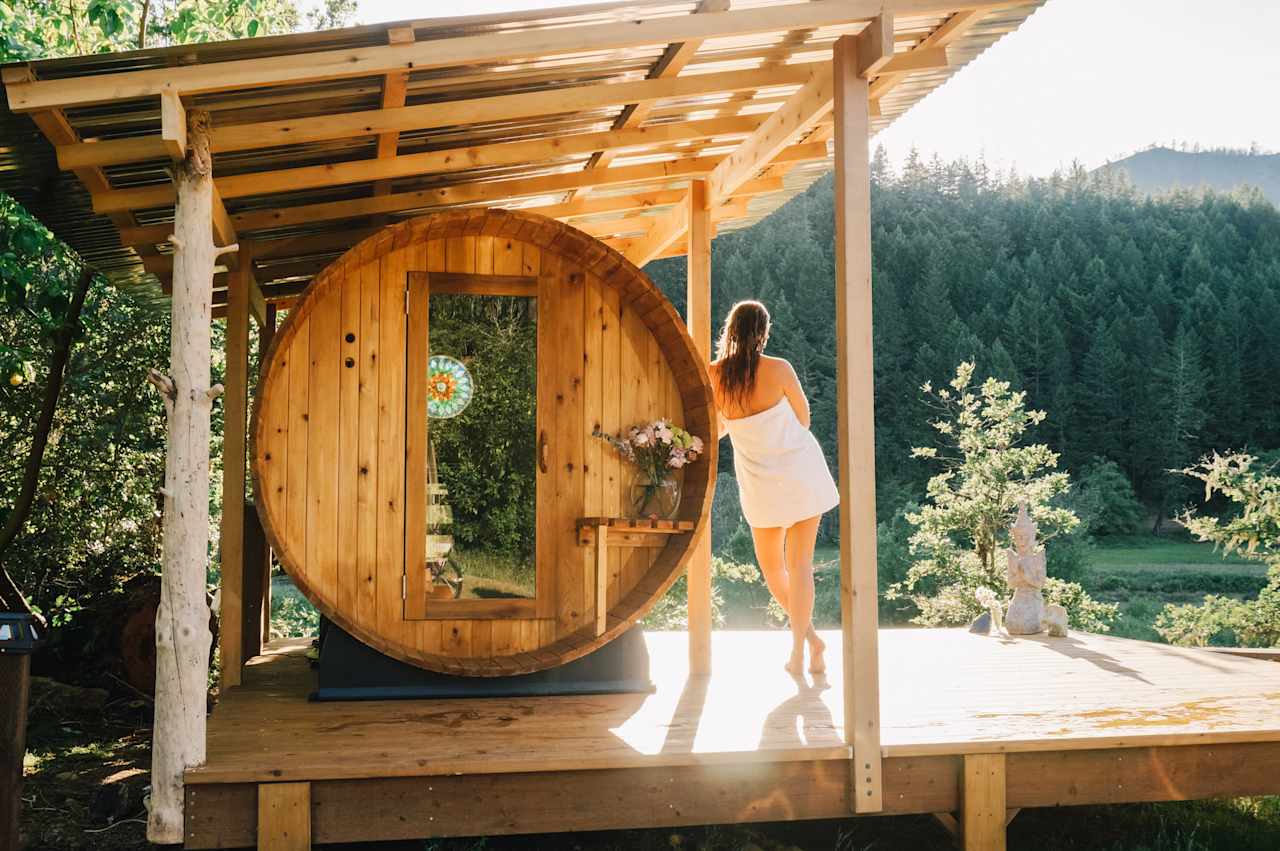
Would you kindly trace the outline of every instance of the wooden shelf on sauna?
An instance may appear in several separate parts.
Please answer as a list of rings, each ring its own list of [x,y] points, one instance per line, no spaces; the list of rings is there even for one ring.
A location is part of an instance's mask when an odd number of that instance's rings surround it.
[[[607,529],[608,546],[623,547],[649,547],[660,548],[665,546],[669,536],[690,533],[697,527],[694,521],[612,517],[582,517],[577,520],[579,546],[589,546],[594,544],[598,529]]]
[[[613,517],[583,517],[577,519],[577,541],[580,546],[595,548],[595,585],[596,635],[603,635],[607,624],[607,611],[603,602],[607,597],[608,567],[607,551],[609,547],[665,547],[672,535],[691,534],[697,525],[692,521],[645,519]]]

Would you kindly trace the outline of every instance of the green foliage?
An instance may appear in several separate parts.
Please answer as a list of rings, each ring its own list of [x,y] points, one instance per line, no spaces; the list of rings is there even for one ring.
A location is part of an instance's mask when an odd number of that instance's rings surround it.
[[[1025,393],[1013,392],[1008,383],[990,377],[974,388],[974,363],[961,363],[948,386],[935,391],[927,381],[922,388],[939,414],[932,423],[944,446],[913,448],[913,456],[941,461],[944,469],[928,481],[927,503],[906,518],[916,528],[908,543],[914,560],[905,579],[889,588],[889,598],[908,597],[920,613],[913,620],[926,625],[964,625],[983,611],[974,594],[980,587],[992,588],[1001,599],[1010,596],[1001,553],[1019,503],[1027,503],[1045,541],[1071,531],[1080,523],[1074,512],[1055,503],[1069,489],[1068,474],[1054,471],[1058,458],[1045,444],[1021,444],[1025,431],[1044,421],[1045,413],[1025,408]],[[1052,577],[1045,587],[1046,600],[1066,606],[1074,626],[1104,632],[1115,608],[1095,601],[1077,584]]]
[[[944,382],[961,360],[973,360],[1026,395],[1027,408],[1047,411],[1039,437],[1060,456],[1062,468],[1080,472],[1100,455],[1120,466],[1142,503],[1170,514],[1191,495],[1168,468],[1185,465],[1215,446],[1280,446],[1280,398],[1273,378],[1280,373],[1280,290],[1280,212],[1254,194],[1227,195],[1175,193],[1153,200],[1140,195],[1115,176],[1076,169],[1037,180],[995,175],[980,161],[929,162],[913,156],[897,174],[880,153],[872,170],[873,321],[878,521],[888,520],[905,503],[919,500],[933,471],[925,459],[907,459],[909,449],[929,442],[928,410],[915,390],[926,381]],[[836,457],[834,322],[833,182],[826,176],[757,226],[720,235],[713,244],[713,315],[721,317],[738,298],[760,298],[776,315],[768,351],[793,361],[813,405],[813,431],[833,467]],[[679,308],[685,303],[685,263],[674,259],[654,262],[645,268]],[[835,542],[837,519],[832,511],[821,526],[823,543]],[[732,471],[732,452],[721,453],[721,472]]]
[[[1077,474],[1069,504],[1080,518],[1084,527],[1095,537],[1104,538],[1135,533],[1144,519],[1145,513],[1135,494],[1130,480],[1114,461],[1098,458]]]
[[[713,622],[715,626],[759,627],[768,623],[774,616],[770,611],[771,598],[758,568],[752,563],[738,563],[718,557],[712,557],[712,602]],[[664,597],[660,599],[641,623],[646,629],[687,630],[687,579],[682,574]]]
[[[304,23],[295,0],[68,0],[0,0],[0,61],[13,61],[111,52],[166,45],[227,40],[294,31]],[[326,0],[306,14],[305,23],[314,29],[345,25],[355,11],[355,0]]]
[[[1271,466],[1261,471],[1254,468],[1257,456],[1242,453],[1223,455],[1215,453],[1180,471],[1185,475],[1203,482],[1205,502],[1216,495],[1224,496],[1236,510],[1222,517],[1198,515],[1189,511],[1182,516],[1184,524],[1198,540],[1211,542],[1228,554],[1236,554],[1268,565],[1268,583],[1253,600],[1240,600],[1209,594],[1201,605],[1167,605],[1155,627],[1170,643],[1198,645],[1233,641],[1246,646],[1268,647],[1280,645],[1280,477]]]
[[[471,373],[476,389],[470,405],[454,419],[430,421],[430,435],[438,458],[441,482],[446,486],[453,515],[452,535],[462,547],[529,557],[534,554],[536,517],[536,327],[531,300],[499,297],[436,296],[431,303],[431,352],[460,359]]]

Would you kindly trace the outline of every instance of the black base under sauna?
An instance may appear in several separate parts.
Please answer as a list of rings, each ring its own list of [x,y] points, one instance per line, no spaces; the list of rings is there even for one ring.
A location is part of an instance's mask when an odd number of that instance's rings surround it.
[[[649,676],[649,655],[640,626],[636,626],[590,654],[558,667],[534,673],[505,677],[473,677],[444,674],[424,670],[392,658],[360,642],[327,620],[321,619],[317,689],[309,696],[313,701],[502,697],[634,693],[649,693],[656,690]]]

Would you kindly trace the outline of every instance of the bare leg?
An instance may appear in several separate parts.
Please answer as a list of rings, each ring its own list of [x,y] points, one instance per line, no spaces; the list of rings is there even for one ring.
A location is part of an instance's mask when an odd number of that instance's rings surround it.
[[[756,557],[769,591],[794,624],[794,618],[791,608],[791,587],[787,564],[791,530],[780,527],[761,528],[751,527]],[[811,623],[812,599],[812,577],[810,573],[810,614],[806,619],[809,623],[806,636],[816,657],[820,658],[825,645],[817,635]],[[816,541],[817,522],[819,518],[813,518],[811,537]],[[813,543],[808,548],[810,566],[812,562]],[[798,673],[803,667],[802,662],[795,667]]]
[[[792,663],[803,663],[804,644],[807,637],[810,643],[810,661],[809,670],[814,673],[825,672],[824,645],[814,632],[812,618],[815,600],[815,590],[813,574],[813,558],[820,516],[815,516],[794,525],[787,530],[785,551],[791,608],[789,612],[793,637]]]

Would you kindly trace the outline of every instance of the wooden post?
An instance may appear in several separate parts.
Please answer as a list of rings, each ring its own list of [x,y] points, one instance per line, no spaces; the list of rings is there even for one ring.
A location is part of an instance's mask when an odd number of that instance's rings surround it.
[[[710,362],[711,311],[711,216],[706,182],[701,179],[691,182],[688,195],[687,298],[687,326],[699,355],[705,361]],[[708,523],[693,545],[687,573],[687,591],[690,674],[708,676],[711,672],[712,591],[711,570],[711,535]],[[718,439],[715,433],[703,436],[709,442]]]
[[[221,687],[230,688],[240,685],[244,656],[245,564],[245,485],[247,422],[247,385],[250,306],[252,285],[252,259],[243,251],[238,266],[228,274],[228,308],[224,338],[225,354],[225,393],[224,397],[222,511],[220,530],[221,592],[219,635],[221,661]]]
[[[19,827],[29,692],[30,654],[0,654],[0,848],[19,848]]]
[[[271,548],[264,535],[264,553],[263,578],[261,604],[261,628],[262,642],[265,646],[271,639],[271,620],[272,592],[271,577],[272,555]],[[265,310],[265,320],[259,329],[259,381],[266,368],[266,356],[277,329],[277,305],[267,304]]]
[[[1012,818],[1006,810],[1006,759],[1004,754],[967,754],[964,758],[962,797],[962,818],[961,827],[964,851],[1006,851],[1006,823]]]
[[[311,807],[310,784],[306,782],[260,784],[258,788],[258,837],[257,846],[260,851],[308,851],[311,847]]]
[[[236,248],[215,249],[211,236],[213,205],[208,112],[192,111],[188,116],[187,154],[175,170],[177,201],[172,242],[175,254],[172,299],[171,362],[168,376],[154,369],[147,376],[163,396],[168,419],[165,483],[161,598],[156,623],[157,667],[148,840],[157,844],[178,844],[184,840],[183,775],[186,769],[204,762],[210,635],[205,587],[208,556],[208,521],[210,409],[222,386],[210,386],[210,339],[212,283],[216,254]]]
[[[877,577],[873,402],[868,81],[858,76],[855,36],[843,36],[835,43],[834,58],[837,373],[840,516],[840,553],[845,735],[853,750],[852,771],[853,810],[860,813],[882,810],[879,706]]]

